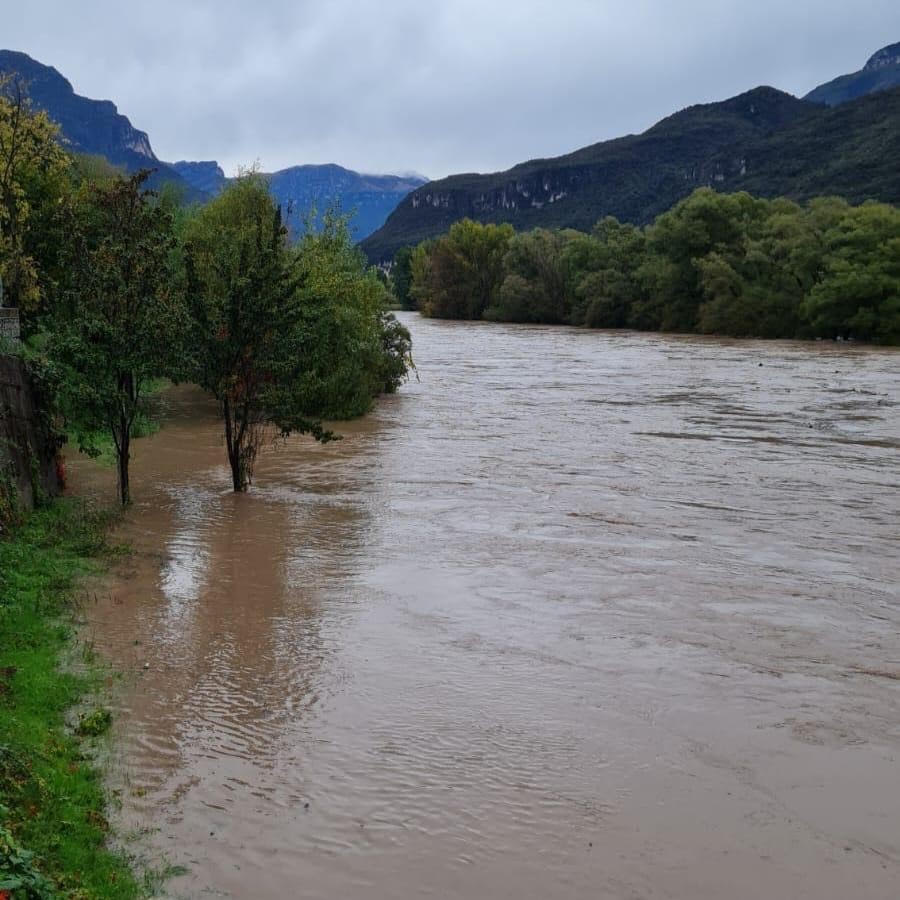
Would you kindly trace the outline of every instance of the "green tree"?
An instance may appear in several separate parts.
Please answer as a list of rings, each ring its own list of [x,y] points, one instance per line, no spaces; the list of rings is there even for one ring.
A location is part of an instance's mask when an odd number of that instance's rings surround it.
[[[217,399],[222,413],[227,454],[235,492],[246,490],[251,480],[255,459],[266,428],[276,415],[275,409],[283,400],[275,395],[289,367],[299,305],[295,297],[295,280],[287,261],[286,231],[263,178],[252,172],[242,175],[186,224],[185,235],[186,290],[192,323],[191,337],[196,363],[195,381]],[[281,428],[286,435],[294,424],[324,440],[327,436],[321,426],[312,422],[283,423]]]
[[[723,194],[701,188],[643,230],[607,217],[588,234],[540,229],[504,238],[506,249],[500,268],[486,250],[489,226],[459,222],[447,235],[419,246],[411,255],[412,294],[425,315],[530,322],[562,322],[593,327],[671,330],[763,338],[851,337],[882,343],[900,343],[900,211],[894,206],[869,202],[855,208],[840,198],[818,198],[802,207],[788,199],[757,199],[745,193]]]
[[[63,214],[68,234],[65,255],[67,277],[50,320],[51,352],[65,367],[64,391],[67,408],[76,415],[82,448],[92,453],[91,434],[102,429],[111,435],[116,449],[119,499],[124,506],[130,502],[129,468],[132,427],[146,406],[145,386],[150,379],[167,373],[184,328],[183,302],[172,286],[172,251],[174,242],[171,213],[157,202],[155,193],[142,189],[149,173],[145,171],[127,178],[119,177],[105,184],[84,187],[70,202]]]
[[[409,295],[411,301],[423,315],[430,315],[430,309],[432,297],[431,260],[435,241],[429,240],[421,243],[413,250],[410,267],[411,275]]]
[[[502,283],[494,305],[485,310],[484,317],[512,321],[558,324],[568,321],[571,304],[564,246],[572,233],[536,229],[529,232],[517,234],[510,239],[503,263],[506,275]]]
[[[596,224],[591,235],[582,235],[570,241],[566,248],[569,259],[567,267],[574,297],[570,317],[571,324],[603,328],[623,328],[630,324],[632,307],[642,294],[636,273],[645,257],[645,243],[643,231],[631,225],[620,223],[612,217],[607,217]]]
[[[345,220],[327,213],[318,232],[309,229],[294,248],[289,248],[280,214],[261,175],[249,171],[238,178],[188,222],[185,231],[185,269],[196,361],[195,380],[219,401],[234,491],[249,488],[258,451],[267,435],[309,434],[321,442],[336,437],[321,424],[324,417],[345,418],[365,413],[378,393],[395,387],[405,374],[409,333],[396,329],[385,315],[387,289],[350,241]]]
[[[504,257],[515,230],[509,225],[485,225],[466,219],[452,225],[448,234],[426,245],[423,251],[427,258],[427,264],[419,257],[418,263],[414,258],[412,294],[418,301],[420,310],[424,315],[443,318],[479,319],[485,310],[495,302],[505,274]]]
[[[20,83],[0,77],[0,298],[5,304],[26,309],[38,305],[47,286],[43,283],[39,254],[34,251],[40,246],[45,229],[40,226],[42,218],[46,221],[48,210],[55,210],[65,184],[69,158],[56,142],[58,129],[44,114],[32,112]]]
[[[749,229],[765,217],[765,204],[744,193],[725,195],[703,187],[657,219],[647,230],[647,257],[638,273],[644,288],[644,298],[634,309],[634,324],[638,327],[687,332],[696,331],[699,307],[704,297],[700,279],[701,269],[697,261],[715,252],[727,260],[734,254],[742,253]]]
[[[846,207],[843,216],[824,231],[822,238],[825,249],[821,274],[809,291],[802,305],[802,314],[815,335],[826,337],[852,337],[884,343],[900,343],[900,209],[885,204],[867,203],[860,207]]]
[[[390,296],[374,269],[367,266],[364,255],[352,243],[346,219],[328,211],[322,218],[319,231],[307,231],[290,253],[290,262],[297,279],[296,288],[302,325],[296,350],[301,366],[297,369],[289,401],[300,404],[309,414],[331,419],[351,419],[368,411],[374,398],[383,392],[396,390],[411,363],[409,332],[387,312]]]

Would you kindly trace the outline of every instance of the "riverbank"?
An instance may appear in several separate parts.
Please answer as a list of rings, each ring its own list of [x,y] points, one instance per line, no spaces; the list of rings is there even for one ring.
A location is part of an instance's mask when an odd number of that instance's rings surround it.
[[[81,578],[99,571],[114,550],[105,541],[112,514],[75,499],[63,499],[32,513],[7,541],[0,541],[0,896],[47,897],[134,898],[142,893],[125,855],[108,848],[107,799],[92,752],[109,722],[106,711],[89,707],[73,722],[73,708],[99,688],[99,671],[88,665],[68,666],[77,650],[73,620],[77,607],[76,590]],[[80,654],[84,663],[92,662],[87,647]]]

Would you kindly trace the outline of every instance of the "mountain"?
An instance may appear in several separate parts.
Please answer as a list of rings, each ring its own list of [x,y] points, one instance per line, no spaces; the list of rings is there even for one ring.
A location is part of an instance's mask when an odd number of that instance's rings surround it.
[[[302,228],[306,218],[314,208],[320,215],[336,202],[343,213],[352,215],[350,227],[354,240],[360,241],[382,226],[399,202],[412,191],[424,184],[427,180],[418,176],[371,175],[361,174],[334,164],[294,166],[268,175],[270,190],[285,212],[287,224],[296,232]]]
[[[558,158],[532,161],[494,175],[459,175],[424,185],[403,200],[381,229],[362,242],[362,248],[374,262],[392,257],[397,249],[443,233],[454,222],[466,216],[484,222],[511,222],[519,231],[535,227],[570,227],[586,230],[607,214],[635,224],[646,224],[699,186],[708,185],[723,191],[747,190],[761,196],[785,195],[800,200],[831,192],[858,202],[868,198],[900,203],[900,89],[881,91],[834,108],[801,100],[765,86],[723,102],[691,107],[669,117],[642,134],[600,143]]]
[[[350,228],[355,241],[361,240],[383,225],[388,216],[407,193],[427,182],[423,176],[366,175],[332,164],[319,165],[301,165],[266,174],[272,195],[282,207],[286,222],[295,235],[302,230],[309,215],[315,210],[319,217],[333,205],[351,217]],[[212,195],[217,194],[228,181],[216,162],[180,162],[172,164],[177,172],[195,187]]]
[[[156,158],[146,133],[135,128],[111,101],[97,101],[76,94],[70,82],[54,68],[45,65],[20,52],[0,50],[0,72],[21,83],[34,107],[44,111],[59,125],[61,142],[71,152],[98,155],[131,173],[146,167],[157,170],[149,183],[156,188],[165,183],[176,184],[188,202],[202,202],[219,193],[228,180],[216,161],[185,161],[166,163]],[[273,195],[286,212],[289,226],[297,233],[313,208],[321,212],[336,203],[345,213],[352,213],[351,230],[357,241],[379,228],[404,196],[428,180],[419,176],[365,175],[334,165],[305,165],[288,168],[267,176]]]
[[[875,92],[900,86],[900,43],[895,43],[880,50],[874,54],[860,71],[841,76],[814,89],[804,99],[812,102],[835,106]]]
[[[816,113],[745,147],[734,147],[716,155],[709,164],[719,173],[718,189],[730,191],[744,190],[765,197],[785,196],[801,201],[824,195],[838,195],[856,204],[871,199],[896,204],[900,203],[900,93],[899,87],[869,95],[836,107],[820,107]]]
[[[371,259],[388,258],[404,244],[414,244],[445,231],[455,221],[465,217],[487,222],[509,222],[521,230],[537,227],[570,227],[589,230],[598,219],[606,215],[637,223],[649,222],[699,185],[714,181],[719,173],[707,169],[709,158],[728,147],[745,144],[813,114],[820,108],[769,87],[761,87],[724,102],[692,106],[662,120],[646,132],[598,143],[557,158],[531,160],[501,173],[456,175],[424,185],[402,201],[381,229],[361,244]]]
[[[41,64],[24,53],[0,49],[0,73],[22,84],[33,106],[46,112],[60,127],[61,142],[71,152],[103,156],[110,162],[132,173],[145,167],[158,170],[150,182],[157,186],[165,182],[173,183],[184,192],[188,199],[200,199],[201,195],[174,170],[155,156],[147,134],[133,127],[128,118],[119,113],[115,104],[108,100],[98,101],[75,94],[72,84],[54,68]]]
[[[212,196],[217,195],[223,188],[227,182],[225,173],[216,161],[179,161],[171,164],[172,168],[193,187]]]

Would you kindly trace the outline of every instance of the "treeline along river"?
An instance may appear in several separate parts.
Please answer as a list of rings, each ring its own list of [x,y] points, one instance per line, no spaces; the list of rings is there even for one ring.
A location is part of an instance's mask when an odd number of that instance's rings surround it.
[[[119,695],[113,786],[122,791],[121,829],[149,829],[137,847],[187,869],[166,886],[176,896],[397,898],[732,897],[888,898],[900,882],[900,809],[896,795],[900,754],[900,627],[898,533],[900,353],[852,345],[759,342],[426,320],[403,314],[413,334],[420,376],[362,420],[338,427],[345,439],[322,446],[300,437],[263,452],[249,494],[232,492],[214,407],[189,387],[170,392],[167,426],[135,448],[134,505],[120,531],[136,552],[101,586],[87,612],[91,638],[127,676]],[[112,477],[86,462],[72,476],[81,490]]]

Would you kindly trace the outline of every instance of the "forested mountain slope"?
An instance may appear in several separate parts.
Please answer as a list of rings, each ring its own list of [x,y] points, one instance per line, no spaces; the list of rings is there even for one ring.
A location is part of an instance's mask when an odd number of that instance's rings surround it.
[[[466,217],[483,222],[510,222],[518,231],[538,227],[571,227],[586,230],[606,215],[637,224],[646,224],[701,185],[729,191],[746,189],[762,196],[786,195],[800,200],[824,193],[838,193],[856,201],[871,198],[889,202],[900,202],[900,179],[896,163],[900,133],[900,90],[882,91],[833,109],[801,100],[766,86],[722,102],[691,107],[669,117],[642,134],[596,144],[559,158],[526,162],[506,172],[485,175],[460,175],[427,184],[404,199],[382,228],[361,244],[372,260],[389,259],[397,249],[443,233],[453,222]]]

